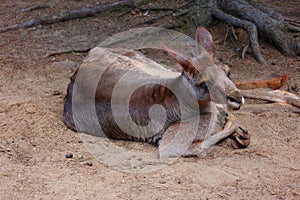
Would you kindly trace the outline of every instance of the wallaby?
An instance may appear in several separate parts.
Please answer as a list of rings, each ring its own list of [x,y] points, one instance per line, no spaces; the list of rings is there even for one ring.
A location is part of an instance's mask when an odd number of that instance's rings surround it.
[[[235,139],[238,147],[245,147],[249,145],[251,135],[231,121],[232,117],[225,109],[213,109],[217,103],[226,104],[233,109],[239,109],[244,102],[244,98],[229,77],[229,68],[217,60],[214,52],[212,36],[205,28],[200,27],[196,30],[195,39],[207,51],[206,56],[192,59],[165,46],[164,48],[182,68],[182,73],[168,70],[163,66],[155,62],[138,52],[119,49],[96,47],[90,51],[88,56],[84,62],[71,78],[64,101],[64,123],[72,130],[94,134],[93,123],[84,120],[74,119],[72,105],[74,98],[75,86],[83,90],[76,89],[77,93],[77,105],[85,107],[85,92],[79,93],[78,91],[90,91],[89,85],[85,82],[97,75],[94,69],[100,68],[107,64],[107,58],[112,63],[99,78],[93,99],[97,117],[97,121],[100,125],[101,129],[108,138],[146,142],[158,145],[159,157],[192,156],[199,155],[206,149],[229,136]],[[165,110],[165,116],[162,128],[152,127],[152,132],[147,134],[129,133],[121,128],[114,118],[112,104],[115,86],[118,82],[125,92],[130,90],[133,86],[145,73],[152,74],[155,80],[164,80],[166,84],[146,83],[137,88],[131,95],[128,102],[119,95],[114,102],[117,106],[128,105],[130,120],[140,127],[144,127],[150,124],[150,108],[154,105],[161,105]],[[180,101],[186,101],[182,104],[185,110],[190,106],[188,96],[196,98],[198,110],[190,110],[190,115],[183,116]],[[204,75],[209,64],[217,67],[218,81],[212,76]],[[124,82],[119,81],[123,75],[129,72],[134,72],[134,75],[130,81]],[[187,97],[182,100],[177,97],[172,90],[166,86],[168,84]],[[78,128],[75,120],[85,124],[88,130]],[[77,80],[79,71],[86,78],[85,81]],[[224,97],[225,102],[215,102],[219,95]],[[125,117],[120,121],[126,123],[129,119]],[[197,127],[196,133],[192,133],[195,126],[195,119]],[[212,98],[212,89],[217,97]],[[181,127],[185,127],[183,131],[177,132]],[[137,127],[133,132],[140,132]],[[118,115],[122,116],[122,109]]]

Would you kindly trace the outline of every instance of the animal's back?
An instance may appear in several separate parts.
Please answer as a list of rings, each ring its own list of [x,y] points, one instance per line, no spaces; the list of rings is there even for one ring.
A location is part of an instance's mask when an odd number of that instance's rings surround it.
[[[124,109],[129,109],[130,116],[137,125],[143,127],[147,126],[149,122],[149,109],[154,104],[161,104],[167,109],[167,105],[163,96],[166,92],[172,96],[171,91],[155,83],[144,84],[144,79],[148,78],[151,80],[162,80],[166,83],[174,80],[174,78],[179,77],[180,73],[176,72],[172,72],[164,68],[160,65],[142,55],[135,52],[131,52],[121,49],[108,49],[96,47],[89,54],[81,66],[74,74],[68,87],[67,94],[64,100],[64,123],[70,128],[76,131],[79,131],[74,122],[72,109],[74,85],[77,87],[76,91],[81,91],[76,93],[77,106],[82,106],[82,109],[85,109],[86,103],[86,99],[96,83],[97,87],[95,93],[95,106],[99,124],[106,136],[110,138],[131,140],[138,141],[151,141],[156,142],[157,140],[154,135],[150,137],[144,136],[136,137],[126,133],[120,129],[114,118],[112,111],[112,96],[118,86],[124,88],[119,91],[124,94],[115,95],[113,100],[116,106],[120,106]],[[135,91],[131,94],[130,101],[130,106],[126,108],[126,101],[129,101],[125,97],[129,91]],[[160,93],[159,90],[165,90],[163,94]],[[135,89],[133,89],[140,84],[142,86]],[[129,78],[123,78],[127,76]]]

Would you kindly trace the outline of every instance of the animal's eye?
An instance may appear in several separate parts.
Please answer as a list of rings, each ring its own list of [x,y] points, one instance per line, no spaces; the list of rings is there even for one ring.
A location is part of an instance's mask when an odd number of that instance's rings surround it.
[[[229,70],[227,73],[227,76],[230,80],[231,78],[231,72]]]

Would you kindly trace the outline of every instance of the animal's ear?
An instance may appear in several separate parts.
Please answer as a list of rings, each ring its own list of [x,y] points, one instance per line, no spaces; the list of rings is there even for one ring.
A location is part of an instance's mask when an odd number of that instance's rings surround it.
[[[195,71],[195,68],[188,59],[189,58],[187,58],[183,55],[182,55],[168,47],[164,45],[163,44],[164,49],[168,52],[168,54],[172,56],[176,61],[183,69],[184,71],[190,74],[192,74],[193,71]]]
[[[213,39],[209,31],[203,27],[199,27],[196,29],[195,38],[195,39],[199,44],[201,46],[210,54],[212,59],[214,60],[215,58],[214,48],[213,43]]]

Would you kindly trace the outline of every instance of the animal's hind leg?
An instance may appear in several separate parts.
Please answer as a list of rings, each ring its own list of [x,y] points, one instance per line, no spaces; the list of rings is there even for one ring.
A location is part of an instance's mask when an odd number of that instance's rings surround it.
[[[212,132],[217,132],[218,130],[222,130],[225,122],[222,118],[220,112],[214,113],[206,113],[199,116],[195,116],[182,121],[180,121],[169,126],[164,133],[162,138],[158,144],[159,155],[162,159],[162,157],[169,157],[190,156],[194,156],[199,155],[202,151],[202,145],[207,143],[205,142],[206,136]]]
[[[250,143],[251,136],[246,129],[243,128],[239,126],[234,125],[236,126],[235,129],[231,135],[229,135],[229,139],[230,138],[235,141],[231,144],[233,148],[237,149],[240,148],[246,148]],[[225,130],[227,129],[235,123],[233,115],[229,114],[228,113],[228,117],[226,119],[226,123],[224,129]],[[220,141],[222,141],[221,139]]]
[[[198,136],[199,132],[195,135],[192,131],[189,131],[190,120],[185,122],[179,122],[170,126],[165,133],[162,138],[159,142],[159,154],[161,158],[165,157],[188,156],[196,156],[200,155],[204,153],[212,146],[228,137],[233,137],[238,143],[238,145],[245,147],[249,145],[250,141],[250,136],[247,131],[246,131],[240,127],[235,123],[233,115],[229,114],[226,118],[226,123],[224,129],[214,134],[207,137],[202,138]],[[178,134],[177,130],[178,130],[180,123],[186,123],[183,125],[187,125],[184,132]],[[199,127],[202,131],[206,132],[208,127]],[[200,135],[206,135],[201,133]]]
[[[174,157],[179,157],[185,155],[191,145],[195,139],[197,135],[197,128],[195,131],[195,120],[199,121],[199,120],[191,118],[191,119],[183,121],[178,122],[171,125],[167,128],[158,144],[159,157],[161,158]],[[180,129],[184,126],[184,130]]]
[[[251,136],[246,129],[242,128],[243,127],[238,127],[238,129],[229,137],[235,141],[232,144],[233,148],[237,149],[240,148],[245,148],[250,144],[250,140]]]

